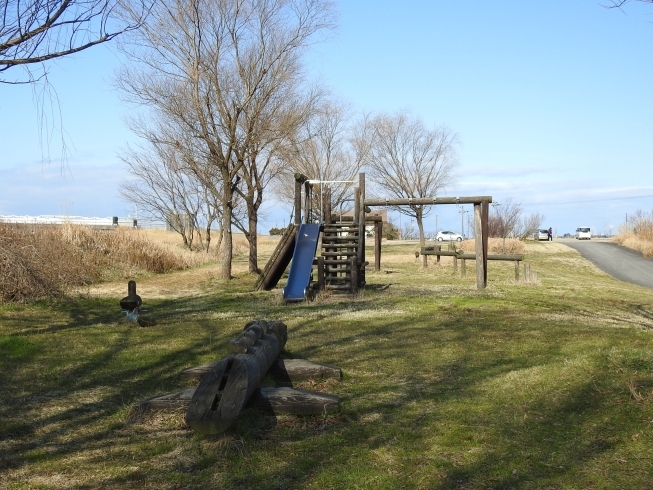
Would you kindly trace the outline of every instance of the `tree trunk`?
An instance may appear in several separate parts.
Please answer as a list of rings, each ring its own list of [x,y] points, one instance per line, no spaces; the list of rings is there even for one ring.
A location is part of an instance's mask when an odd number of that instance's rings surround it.
[[[231,202],[231,198],[229,201],[224,203],[224,210],[222,220],[222,245],[220,274],[220,278],[225,279],[231,279],[233,252],[233,240],[231,228],[232,213]]]
[[[257,214],[255,210],[254,212],[249,214],[248,225],[248,236],[247,236],[249,244],[249,274],[258,274],[261,272],[258,267],[257,262],[257,236],[258,238],[257,229]]]

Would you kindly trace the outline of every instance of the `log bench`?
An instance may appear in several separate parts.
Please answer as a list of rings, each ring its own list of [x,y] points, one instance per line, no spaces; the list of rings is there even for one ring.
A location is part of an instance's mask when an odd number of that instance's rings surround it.
[[[426,256],[430,255],[434,255],[438,257],[438,262],[440,256],[449,256],[454,257],[454,271],[457,271],[457,261],[461,259],[461,273],[464,277],[466,273],[466,260],[476,260],[476,254],[465,253],[459,250],[457,251],[446,251],[440,250],[440,246],[426,246],[421,248],[421,254]],[[523,261],[523,254],[495,254],[493,255],[488,255],[486,260],[513,261],[515,264],[515,280],[519,280],[519,276],[520,262]]]

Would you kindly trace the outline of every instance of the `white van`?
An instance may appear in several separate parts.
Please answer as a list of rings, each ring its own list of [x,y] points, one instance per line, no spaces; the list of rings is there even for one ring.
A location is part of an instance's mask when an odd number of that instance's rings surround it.
[[[591,232],[589,227],[579,227],[578,229],[577,227],[575,238],[580,240],[585,239],[590,240],[591,238]]]

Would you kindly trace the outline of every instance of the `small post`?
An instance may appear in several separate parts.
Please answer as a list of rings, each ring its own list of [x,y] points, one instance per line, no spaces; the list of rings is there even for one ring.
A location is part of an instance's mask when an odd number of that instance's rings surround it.
[[[307,178],[302,174],[296,173],[294,174],[295,182],[295,198],[294,202],[295,214],[295,225],[301,225],[301,188],[303,184]]]
[[[375,224],[375,271],[379,272],[381,268],[381,248],[382,244],[383,222],[378,220]]]
[[[322,292],[325,288],[325,267],[324,258],[325,257],[322,256],[318,257],[317,265],[318,281],[318,290]]]
[[[441,245],[436,245],[435,248],[438,252],[441,251]],[[436,262],[439,263],[441,258],[442,257],[438,254],[436,257]]]
[[[487,264],[483,248],[483,231],[481,207],[481,203],[474,203],[474,240],[476,256],[476,289],[485,289],[486,283],[485,278],[485,274],[483,267]]]
[[[453,268],[455,274],[457,271],[457,265],[458,259],[455,255],[453,258]]]
[[[461,276],[464,277],[466,276],[466,259],[461,259]]]
[[[365,173],[360,172],[359,175],[359,195],[358,197],[360,202],[359,207],[359,239],[358,262],[360,265],[360,285],[365,284],[365,264],[366,260],[365,253],[365,242],[366,238],[365,217],[366,208],[365,203]]]
[[[310,223],[310,218],[312,207],[312,184],[307,180],[304,184],[305,196],[305,200],[304,213],[305,211],[304,222],[306,224]]]
[[[353,256],[350,263],[351,271],[350,273],[351,277],[351,293],[355,295],[358,291],[358,278],[357,257]]]
[[[519,281],[519,269],[520,269],[519,265],[519,261],[515,261],[515,281]]]
[[[331,190],[330,186],[326,186],[324,190],[324,201],[325,199],[324,208],[324,213],[323,220],[325,224],[332,224],[332,217],[331,194]]]

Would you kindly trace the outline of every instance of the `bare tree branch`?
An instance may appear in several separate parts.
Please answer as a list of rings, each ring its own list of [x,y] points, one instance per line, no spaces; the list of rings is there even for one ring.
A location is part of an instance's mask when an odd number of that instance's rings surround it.
[[[434,129],[427,129],[421,119],[405,111],[394,115],[381,114],[372,120],[372,138],[370,146],[365,156],[365,164],[370,171],[371,179],[376,185],[376,193],[378,197],[400,198],[415,198],[436,197],[441,191],[452,183],[455,177],[454,172],[459,162],[457,150],[459,145],[458,135],[445,125]],[[418,226],[421,245],[425,243],[423,220],[429,209],[423,205],[411,205],[395,208],[399,212],[415,218]],[[368,187],[367,193],[375,194],[374,188]]]
[[[256,249],[258,212],[266,185],[278,170],[276,154],[282,142],[292,134],[296,125],[306,117],[307,97],[303,87],[304,75],[301,61],[303,52],[332,22],[331,4],[326,0],[170,0],[153,9],[147,24],[128,35],[123,49],[135,63],[120,73],[117,84],[127,99],[146,108],[159,122],[148,138],[173,147],[184,156],[183,162],[187,171],[193,174],[220,204],[223,242],[221,277],[230,278],[233,253],[232,224],[244,231],[250,244],[249,272],[257,272]],[[237,206],[241,200],[246,208],[247,217],[238,217]]]
[[[29,66],[76,53],[97,45],[110,41],[120,34],[140,28],[146,18],[154,0],[0,0],[0,73],[6,72],[12,68]],[[40,71],[27,70],[23,71],[26,80],[0,78],[0,83],[30,83],[41,79],[46,71],[42,66]],[[124,14],[126,8],[131,13],[130,20],[125,22]]]

